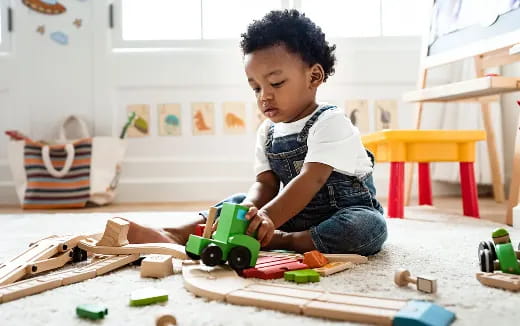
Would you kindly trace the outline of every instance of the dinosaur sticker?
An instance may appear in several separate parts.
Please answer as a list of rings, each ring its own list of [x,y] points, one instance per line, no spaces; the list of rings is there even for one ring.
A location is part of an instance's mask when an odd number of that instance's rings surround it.
[[[224,102],[223,105],[224,127],[223,129],[225,134],[243,134],[246,132],[245,113],[245,104],[241,102]]]
[[[377,100],[374,102],[374,106],[375,124],[376,130],[389,129],[398,129],[398,106],[396,100]]]
[[[357,127],[362,134],[370,132],[369,123],[369,119],[368,100],[362,99],[358,100],[347,100],[345,106],[345,112],[346,116],[350,119],[353,125]]]
[[[150,106],[147,104],[133,104],[127,106],[127,113],[129,114],[133,112],[135,113],[135,117],[129,127],[127,132],[128,137],[141,137],[149,135],[150,117]]]
[[[209,135],[214,134],[214,103],[209,103],[200,102],[198,103],[192,103],[192,121],[193,135]]]

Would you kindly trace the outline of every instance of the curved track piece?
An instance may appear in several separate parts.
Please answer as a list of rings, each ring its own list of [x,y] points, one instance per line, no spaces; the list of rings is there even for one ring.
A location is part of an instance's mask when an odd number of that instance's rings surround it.
[[[85,239],[78,242],[78,247],[88,252],[106,255],[118,255],[141,254],[159,254],[170,255],[175,258],[182,259],[189,259],[185,252],[185,247],[181,245],[170,243],[156,243],[134,244],[130,244],[119,247],[100,246],[96,246],[97,241],[93,239]]]
[[[405,325],[410,326],[419,325],[442,326],[451,324],[454,314],[439,306],[428,302],[365,296],[365,295],[329,292],[306,288],[265,283],[240,278],[237,273],[227,266],[219,266],[212,268],[201,265],[183,265],[184,286],[191,292],[198,296],[239,305],[245,305],[316,317],[383,325]]]

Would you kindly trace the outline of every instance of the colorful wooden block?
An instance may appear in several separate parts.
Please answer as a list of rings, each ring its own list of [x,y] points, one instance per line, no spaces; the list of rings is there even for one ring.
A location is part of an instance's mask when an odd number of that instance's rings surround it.
[[[280,278],[284,277],[284,273],[288,271],[298,270],[303,269],[307,269],[308,266],[293,258],[283,257],[259,257],[256,264],[254,268],[250,268],[242,270],[242,276],[249,278],[251,277],[263,279],[273,279]]]
[[[303,263],[309,266],[309,268],[316,268],[321,267],[327,264],[328,262],[327,258],[317,250],[315,250],[304,253]]]
[[[304,270],[300,270],[285,272],[284,275],[284,279],[288,281],[292,281],[298,283],[318,282],[320,279],[320,277],[319,273],[311,269],[302,269]]]
[[[145,288],[132,292],[130,300],[130,306],[140,306],[152,304],[162,302],[168,301],[168,293],[164,290],[153,288]]]
[[[205,224],[197,224],[195,228],[195,230],[193,234],[198,236],[202,236],[204,232],[205,226]]]
[[[168,255],[150,255],[143,260],[141,264],[141,277],[149,277],[162,278],[173,274],[173,267],[172,256]]]
[[[76,307],[76,313],[78,317],[85,318],[95,320],[102,319],[108,314],[108,310],[106,307],[96,304],[81,304]]]
[[[314,270],[320,274],[322,276],[327,276],[353,267],[355,265],[351,262],[332,262],[318,268],[314,268]]]

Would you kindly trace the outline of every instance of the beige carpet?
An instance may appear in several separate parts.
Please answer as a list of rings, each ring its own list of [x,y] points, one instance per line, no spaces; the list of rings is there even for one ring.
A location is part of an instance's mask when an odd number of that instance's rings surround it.
[[[500,225],[490,222],[453,215],[446,215],[433,208],[425,207],[410,207],[406,212],[408,218],[387,220],[389,225],[389,238],[382,252],[370,259],[368,264],[358,266],[351,270],[322,279],[319,283],[299,286],[396,298],[432,300],[456,313],[457,317],[454,325],[520,325],[520,293],[516,294],[482,286],[475,278],[475,273],[478,269],[477,247],[480,240],[490,240],[491,231]],[[82,303],[99,303],[108,306],[109,314],[100,324],[107,325],[153,325],[155,316],[161,311],[168,310],[176,316],[179,325],[337,325],[347,324],[247,307],[237,306],[196,298],[184,289],[181,275],[176,275],[160,280],[140,279],[138,267],[127,267],[107,275],[0,305],[0,325],[87,325],[93,322],[80,320],[75,315],[75,306]],[[111,214],[94,213],[90,214],[50,214],[0,215],[0,263],[24,250],[30,242],[51,234],[90,233],[103,231],[107,217],[122,216],[152,225],[173,225],[179,222],[186,213],[129,213]],[[420,294],[411,285],[407,288],[397,288],[393,282],[394,271],[400,267],[408,268],[412,274],[428,274],[438,279],[438,291],[436,295]],[[168,304],[136,308],[127,306],[131,290],[149,286],[166,289],[169,293]],[[520,230],[511,230],[511,237],[515,245],[520,241]]]

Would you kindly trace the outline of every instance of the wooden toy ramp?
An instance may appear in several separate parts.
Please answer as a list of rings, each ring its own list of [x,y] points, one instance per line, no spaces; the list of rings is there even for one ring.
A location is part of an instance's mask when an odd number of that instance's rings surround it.
[[[27,250],[3,264],[0,264],[0,285],[10,284],[22,278],[27,275],[30,275],[37,271],[40,272],[65,265],[70,259],[70,250],[77,245],[79,241],[85,238],[85,236],[65,236],[61,237],[55,236],[51,236],[31,244]],[[52,259],[55,255],[59,255]]]
[[[159,254],[170,255],[175,258],[182,259],[188,259],[188,258],[185,252],[184,246],[171,243],[155,243],[133,244],[129,244],[117,247],[105,246],[97,246],[97,240],[90,238],[86,238],[78,242],[78,247],[88,252],[91,252],[96,254],[111,255],[120,255],[143,254]]]
[[[380,325],[409,326],[439,326],[450,325],[456,315],[442,307],[429,302],[399,299],[393,299],[345,293],[330,292],[302,287],[279,285],[269,283],[257,282],[247,279],[240,278],[236,272],[227,266],[219,266],[212,268],[198,264],[183,266],[183,275],[185,288],[196,295],[210,299],[228,302],[234,304],[252,306],[315,317]]]

